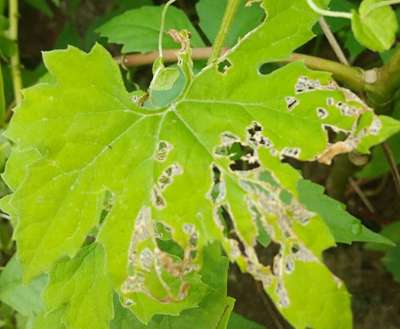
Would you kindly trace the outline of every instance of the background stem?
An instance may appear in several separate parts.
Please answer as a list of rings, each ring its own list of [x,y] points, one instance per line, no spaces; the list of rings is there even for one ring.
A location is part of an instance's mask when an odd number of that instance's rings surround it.
[[[345,55],[344,52],[338,42],[330,27],[327,23],[323,16],[321,17],[319,21],[320,26],[330,45],[335,54],[341,63],[345,65],[349,66],[350,64]]]
[[[13,53],[11,57],[11,72],[15,97],[16,106],[20,105],[22,100],[22,96],[21,91],[23,87],[20,68],[20,60],[18,40],[18,22],[19,18],[18,7],[18,0],[9,0],[9,22],[10,26],[9,31],[9,37],[14,43],[15,48]]]
[[[212,49],[211,55],[208,62],[210,64],[216,62],[220,55],[225,43],[226,38],[240,4],[240,0],[228,0],[227,6],[225,12],[220,29],[215,40],[214,45]]]
[[[0,63],[0,127],[4,127],[6,123],[6,104],[4,86],[4,80],[3,78],[2,67]]]

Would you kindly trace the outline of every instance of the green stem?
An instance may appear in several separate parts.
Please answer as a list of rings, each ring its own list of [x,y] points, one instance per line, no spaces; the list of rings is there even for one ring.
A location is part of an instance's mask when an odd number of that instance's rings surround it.
[[[218,59],[224,46],[225,41],[228,33],[240,4],[240,0],[228,0],[227,6],[225,12],[222,23],[220,28],[213,46],[212,52],[208,62],[210,64],[215,63]]]
[[[313,0],[307,0],[308,5],[310,6],[313,11],[323,16],[341,18],[352,19],[353,15],[351,13],[345,12],[340,12],[325,10],[316,5]]]
[[[377,107],[378,112],[385,112],[385,108],[389,106],[392,101],[396,92],[400,89],[400,47],[398,47],[394,53],[391,58],[385,65],[380,68],[375,69],[376,81],[372,83],[368,83],[365,85],[365,89],[368,93],[369,98],[372,102],[373,106]]]
[[[163,38],[164,34],[166,17],[169,6],[173,4],[176,0],[169,0],[165,5],[162,12],[160,27],[159,38],[158,42],[159,52],[159,57],[162,58],[163,56]]]
[[[4,89],[4,82],[2,70],[2,66],[0,63],[0,127],[1,127],[5,126],[6,122],[6,105]]]
[[[365,14],[365,16],[366,16],[370,13],[377,9],[387,6],[395,5],[400,3],[400,0],[386,0],[388,1],[384,1],[378,2],[369,6],[368,10]]]
[[[20,68],[20,60],[18,40],[18,21],[19,17],[18,8],[18,0],[9,0],[9,22],[10,26],[8,31],[9,37],[15,44],[15,48],[13,53],[11,57],[11,72],[14,90],[16,107],[20,105],[22,100],[22,96],[21,91],[23,87]]]

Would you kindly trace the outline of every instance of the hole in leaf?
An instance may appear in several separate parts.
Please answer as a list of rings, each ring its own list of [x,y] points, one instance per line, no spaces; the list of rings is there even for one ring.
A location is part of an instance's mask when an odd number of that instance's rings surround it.
[[[346,140],[346,139],[348,136],[348,134],[342,131],[335,130],[334,127],[333,127],[329,125],[323,125],[324,128],[327,134],[329,144],[333,144],[337,142]]]
[[[288,111],[291,111],[300,104],[300,102],[296,97],[290,96],[286,96],[285,99]]]
[[[255,156],[254,150],[250,146],[242,144],[243,143],[236,142],[229,147],[229,158],[233,161],[230,165],[231,170],[236,171],[248,171],[260,167],[258,160]]]
[[[258,69],[258,73],[261,75],[267,75],[271,73],[280,67],[278,64],[274,63],[263,63]]]
[[[232,63],[227,59],[224,60],[218,63],[218,70],[219,72],[224,74],[227,73],[227,72],[232,65]]]
[[[212,173],[213,183],[212,188],[210,193],[211,199],[216,203],[219,199],[223,199],[225,193],[224,184],[221,180],[221,172],[219,168],[213,164],[212,169]]]
[[[104,194],[103,202],[102,206],[102,210],[100,216],[100,224],[103,223],[106,218],[111,211],[113,206],[115,202],[115,197],[114,193],[109,190],[106,190]]]
[[[269,247],[265,247],[258,243],[256,244],[255,249],[256,254],[259,261],[262,265],[271,267],[272,268],[275,256],[279,254],[280,249],[280,245],[272,241],[271,241],[268,246]]]
[[[293,244],[291,248],[291,252],[294,254],[298,253],[300,250],[300,246],[297,244]]]
[[[237,235],[237,234],[234,227],[233,221],[229,213],[225,208],[226,207],[220,207],[219,210],[220,218],[221,218],[224,225],[224,234],[230,239],[231,239],[235,240],[238,244],[239,249],[242,254],[246,256],[245,247]]]
[[[177,257],[182,260],[184,257],[184,251],[182,247],[177,243],[173,240],[165,240],[157,239],[157,244],[161,251],[165,252],[169,254]]]

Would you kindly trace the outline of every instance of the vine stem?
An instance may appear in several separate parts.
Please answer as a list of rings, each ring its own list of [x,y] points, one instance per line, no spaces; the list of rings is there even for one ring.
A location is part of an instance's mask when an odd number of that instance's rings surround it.
[[[339,12],[327,10],[321,8],[315,4],[313,0],[307,0],[307,2],[311,9],[315,12],[323,16],[341,18],[352,19],[353,15],[351,13],[345,12]]]
[[[20,105],[22,100],[22,96],[21,91],[23,87],[21,75],[20,65],[20,58],[18,40],[18,21],[19,17],[18,4],[18,0],[9,0],[9,23],[10,25],[8,33],[9,38],[14,42],[15,46],[14,52],[11,57],[11,72],[15,97],[16,106]]]
[[[160,31],[159,35],[158,46],[159,51],[158,53],[160,58],[164,57],[163,56],[163,39],[165,27],[165,22],[167,13],[169,6],[173,4],[176,0],[169,0],[165,5],[162,12],[160,27]]]
[[[400,196],[400,175],[396,161],[392,151],[389,145],[385,141],[382,145],[383,150],[389,164],[393,177],[395,185],[396,190],[399,196]]]
[[[6,105],[4,87],[4,82],[2,68],[0,64],[0,127],[2,127],[6,125]]]
[[[240,0],[228,0],[227,6],[225,10],[224,16],[218,33],[213,46],[211,54],[208,61],[208,64],[215,63],[219,57],[224,46],[225,41],[228,33],[240,4]]]

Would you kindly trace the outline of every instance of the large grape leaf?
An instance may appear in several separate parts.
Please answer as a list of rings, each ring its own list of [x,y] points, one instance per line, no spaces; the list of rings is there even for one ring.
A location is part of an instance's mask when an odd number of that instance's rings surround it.
[[[62,292],[58,298],[47,298],[47,307],[54,310],[37,320],[73,328],[86,319],[80,319],[80,302],[67,287],[78,279],[110,282],[124,304],[143,322],[148,322],[157,313],[176,315],[199,304],[206,294],[207,287],[201,279],[200,271],[204,261],[203,248],[214,240],[219,241],[232,261],[261,281],[279,309],[296,328],[351,328],[350,299],[345,287],[322,263],[322,251],[334,245],[333,237],[320,217],[306,209],[299,201],[297,186],[300,175],[292,168],[280,162],[287,157],[329,163],[336,154],[357,150],[363,152],[400,129],[399,122],[386,117],[377,116],[353,94],[336,86],[329,74],[307,70],[301,62],[288,65],[267,75],[259,73],[261,64],[285,58],[295,49],[312,37],[311,29],[317,18],[304,0],[266,1],[262,3],[268,14],[266,20],[220,60],[226,66],[210,65],[194,77],[186,33],[175,33],[175,38],[182,43],[179,67],[187,82],[180,95],[166,107],[148,108],[125,90],[118,68],[109,54],[98,44],[87,54],[74,48],[46,53],[43,59],[53,79],[25,91],[23,104],[18,108],[6,134],[16,144],[4,176],[13,193],[2,200],[2,207],[11,214],[15,225],[18,251],[27,279],[49,270],[56,274],[59,266],[77,273],[70,281],[65,273],[58,282]],[[272,269],[260,263],[255,248],[260,226],[280,248]],[[93,324],[92,328],[104,328],[109,318],[111,306],[98,296],[104,307],[103,317]],[[343,141],[329,143],[327,127],[346,136]],[[95,247],[79,251],[83,243],[95,239]],[[176,249],[161,244],[165,240],[175,244]],[[110,290],[99,282],[105,296]],[[99,258],[100,266],[89,267]],[[77,285],[78,292],[85,289],[85,285]],[[50,284],[47,294],[56,288]],[[75,267],[80,258],[83,266]]]

